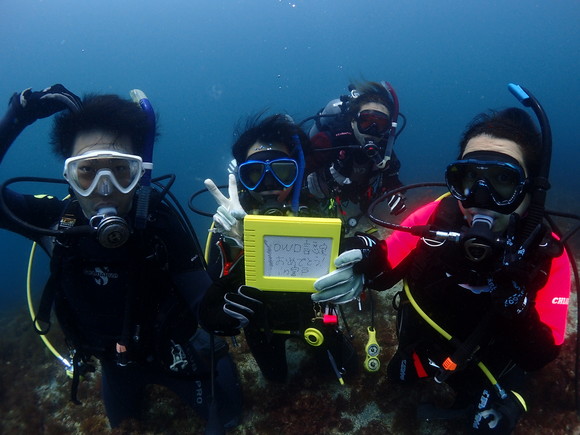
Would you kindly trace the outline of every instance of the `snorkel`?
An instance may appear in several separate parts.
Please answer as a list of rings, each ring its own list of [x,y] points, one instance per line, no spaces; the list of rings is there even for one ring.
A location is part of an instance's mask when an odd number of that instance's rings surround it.
[[[142,156],[145,172],[140,181],[141,188],[138,193],[136,208],[135,225],[135,229],[144,229],[147,221],[150,194],[151,192],[151,178],[153,166],[153,152],[156,130],[156,120],[154,110],[149,100],[143,91],[136,89],[130,91],[131,99],[140,106],[147,116],[148,130],[145,142]]]
[[[298,216],[301,189],[303,182],[305,167],[305,160],[301,142],[298,134],[293,134],[292,139],[294,144],[295,154],[297,158],[298,166],[298,172],[296,180],[293,187],[292,198],[292,210],[295,215]]]
[[[540,126],[542,135],[541,165],[537,175],[532,181],[531,201],[523,227],[517,237],[517,241],[500,239],[497,235],[492,237],[492,245],[504,246],[508,243],[521,247],[516,254],[520,256],[524,255],[529,243],[525,242],[533,235],[537,233],[544,217],[546,193],[550,186],[548,180],[552,146],[551,132],[548,120],[540,104],[526,89],[514,84],[509,84],[508,89],[524,106],[533,108]],[[444,241],[463,242],[466,238],[466,233],[460,233],[453,231],[445,231],[434,228],[430,225],[406,226],[383,221],[374,216],[374,210],[379,203],[396,193],[403,192],[414,188],[430,186],[449,187],[443,183],[423,183],[406,186],[386,192],[374,201],[369,207],[369,219],[378,225],[395,230],[407,232],[419,237],[439,243]],[[489,227],[494,223],[486,215],[484,219],[476,221],[479,233],[490,231]]]
[[[394,143],[396,136],[396,132],[398,124],[399,108],[399,101],[396,93],[394,89],[391,84],[385,81],[381,81],[381,84],[387,91],[390,94],[393,101],[393,110],[391,116],[391,128],[388,135],[387,145],[385,151],[384,157],[382,161],[376,166],[379,168],[384,169],[391,158],[392,151]]]
[[[552,137],[550,123],[539,101],[525,88],[517,84],[509,83],[508,89],[520,102],[524,107],[531,107],[537,117],[541,132],[541,141],[542,145],[540,165],[537,176],[532,179],[532,187],[531,200],[526,221],[519,237],[522,241],[527,239],[541,225],[545,212],[545,204],[547,193],[550,187],[549,178],[552,150]]]

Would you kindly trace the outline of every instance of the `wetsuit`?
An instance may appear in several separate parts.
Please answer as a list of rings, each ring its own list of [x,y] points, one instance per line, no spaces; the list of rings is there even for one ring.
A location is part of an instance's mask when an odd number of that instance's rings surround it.
[[[401,164],[394,151],[391,152],[391,158],[383,170],[376,168],[372,160],[359,149],[346,149],[331,151],[323,151],[342,146],[359,145],[351,130],[336,133],[325,131],[319,132],[311,138],[312,151],[307,162],[306,173],[316,172],[322,185],[322,189],[328,198],[336,198],[341,202],[351,201],[359,206],[362,213],[366,213],[371,202],[381,194],[402,186],[399,176]],[[340,175],[334,176],[331,172],[331,166]],[[343,182],[342,178],[349,179]]]
[[[491,272],[474,269],[456,243],[446,242],[441,246],[429,246],[418,237],[402,231],[395,231],[386,241],[388,249],[388,264],[392,269],[391,282],[382,282],[383,290],[403,277],[408,285],[411,296],[422,310],[437,324],[462,344],[473,336],[478,348],[472,360],[466,361],[445,381],[458,392],[456,406],[472,406],[472,426],[479,429],[483,418],[482,403],[494,394],[490,384],[476,363],[484,363],[506,391],[516,391],[521,388],[526,372],[538,369],[555,359],[564,340],[570,291],[570,267],[567,255],[556,249],[551,253],[540,248],[530,252],[529,261],[533,263],[529,277],[523,283],[530,299],[526,311],[516,316],[506,316],[492,308],[493,302],[486,279]],[[388,367],[388,376],[393,381],[408,382],[437,375],[446,358],[454,354],[457,344],[438,333],[411,305],[405,293],[400,293],[398,318],[399,347]],[[419,209],[401,223],[405,226],[433,224],[437,229],[459,231],[465,222],[454,197],[430,203]],[[514,410],[510,415],[510,422],[498,427],[498,432],[510,432],[521,410]],[[548,234],[542,244],[549,247],[553,237]]]
[[[268,291],[260,293],[260,298],[263,303],[264,310],[253,317],[244,331],[247,343],[264,377],[270,381],[281,382],[286,380],[288,372],[286,349],[286,340],[293,337],[304,342],[304,331],[308,328],[317,328],[324,336],[324,343],[319,346],[305,345],[310,355],[314,356],[322,373],[332,377],[336,376],[329,359],[328,350],[331,353],[339,370],[347,376],[355,372],[357,363],[356,352],[351,342],[336,325],[323,325],[319,320],[313,321],[317,307],[313,304],[309,293]],[[245,283],[245,273],[243,252],[232,258],[229,254],[229,246],[222,240],[223,251],[214,250],[209,263],[210,270],[215,270],[215,266],[219,265],[221,277],[217,277],[207,293],[200,310],[200,322],[202,326],[221,335],[236,335],[239,331],[234,327],[238,324],[226,315],[216,316],[211,314],[224,306],[224,293],[234,292]]]
[[[58,236],[56,243],[47,243],[46,239],[14,223],[1,213],[0,226],[41,243],[51,254],[51,273],[45,293],[53,303],[58,320],[68,340],[82,357],[95,355],[101,361],[104,404],[111,426],[115,427],[128,418],[139,418],[146,384],[157,384],[169,387],[204,418],[208,419],[211,396],[208,335],[197,327],[197,312],[200,300],[210,282],[188,234],[180,222],[167,206],[156,202],[156,195],[152,195],[150,219],[145,230],[135,231],[123,246],[113,249],[102,247],[93,236]],[[23,195],[8,190],[7,205],[20,219],[43,228],[88,225],[76,200],[62,201],[52,197]],[[227,427],[237,424],[241,411],[241,395],[235,368],[224,343],[219,343],[217,352],[217,375],[215,385],[221,423]],[[117,353],[116,343],[122,343],[128,350],[121,355]]]

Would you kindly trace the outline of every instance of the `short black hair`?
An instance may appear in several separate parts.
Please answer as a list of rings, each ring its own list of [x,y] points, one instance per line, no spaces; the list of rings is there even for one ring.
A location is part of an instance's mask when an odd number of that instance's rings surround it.
[[[90,94],[83,97],[83,109],[79,112],[64,111],[55,116],[51,139],[54,153],[65,158],[71,157],[74,143],[79,133],[100,130],[110,133],[116,136],[128,136],[131,140],[134,153],[141,156],[149,130],[147,115],[138,104],[130,100],[122,98],[116,95],[102,94]]]
[[[282,143],[288,147],[291,156],[294,155],[296,145],[294,136],[298,136],[304,153],[307,154],[309,149],[309,141],[306,135],[294,122],[290,116],[283,114],[277,114],[263,118],[263,112],[252,116],[247,119],[243,127],[238,125],[235,130],[234,136],[236,139],[232,147],[232,153],[238,164],[245,162],[248,149],[256,142],[270,143],[275,142]]]
[[[520,146],[525,164],[528,171],[531,176],[536,176],[539,169],[542,148],[541,135],[529,114],[525,111],[519,108],[512,107],[499,111],[492,110],[478,115],[470,122],[461,137],[459,145],[459,158],[461,158],[469,140],[480,135],[486,135],[500,139],[505,139],[510,140],[516,143]]]
[[[394,109],[394,102],[392,97],[388,90],[381,84],[376,82],[364,82],[362,83],[356,83],[353,85],[359,94],[358,98],[351,99],[348,110],[348,114],[351,119],[354,119],[363,105],[369,103],[374,103],[383,104],[388,109],[390,117],[392,117]]]

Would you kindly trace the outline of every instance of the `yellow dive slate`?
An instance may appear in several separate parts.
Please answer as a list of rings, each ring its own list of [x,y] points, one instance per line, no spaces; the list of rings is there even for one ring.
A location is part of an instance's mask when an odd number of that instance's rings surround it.
[[[337,218],[316,218],[281,216],[248,215],[244,219],[244,250],[246,285],[255,287],[265,291],[302,292],[314,292],[313,284],[315,280],[335,269],[333,261],[338,255],[341,232],[341,220]]]

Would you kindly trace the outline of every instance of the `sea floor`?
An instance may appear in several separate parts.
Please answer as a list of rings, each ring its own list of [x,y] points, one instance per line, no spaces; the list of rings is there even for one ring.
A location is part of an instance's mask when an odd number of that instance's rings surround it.
[[[364,311],[359,313],[355,305],[347,308],[347,316],[361,362],[361,370],[342,386],[331,373],[323,374],[314,368],[308,357],[308,346],[300,340],[288,340],[288,349],[290,376],[286,384],[272,384],[263,379],[242,337],[238,338],[239,345],[230,347],[238,366],[245,398],[245,406],[242,424],[228,434],[432,434],[436,435],[466,433],[463,421],[417,421],[415,413],[416,405],[426,400],[444,403],[449,400],[450,393],[444,386],[430,382],[411,387],[390,384],[386,379],[385,371],[388,360],[395,350],[394,315],[389,296],[385,295],[376,299],[376,321],[377,339],[381,346],[381,369],[375,373],[365,372],[362,365],[370,314]],[[100,398],[100,375],[98,370],[81,383],[78,396],[84,405],[74,405],[69,401],[70,381],[61,365],[47,350],[33,330],[27,312],[6,314],[2,320],[3,333],[0,339],[0,434],[162,434],[203,433],[205,424],[192,410],[185,406],[170,392],[160,387],[152,387],[148,393],[146,413],[142,422],[131,422],[122,429],[110,430]],[[576,413],[574,368],[576,339],[575,326],[576,310],[570,309],[570,334],[560,357],[550,365],[535,374],[526,397],[530,411],[521,419],[515,434],[580,434],[580,419]]]

